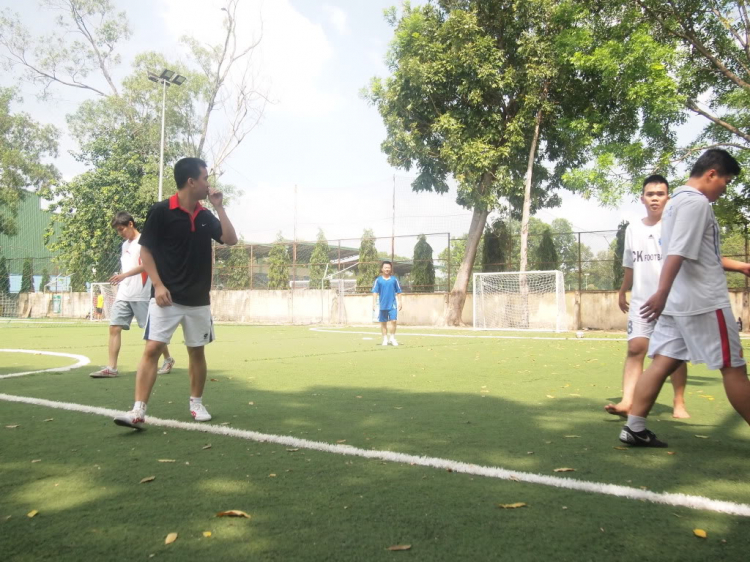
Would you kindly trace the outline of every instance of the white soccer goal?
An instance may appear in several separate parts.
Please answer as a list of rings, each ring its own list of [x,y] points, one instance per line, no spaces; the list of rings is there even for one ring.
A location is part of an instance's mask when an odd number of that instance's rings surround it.
[[[567,323],[563,273],[559,271],[530,271],[518,272],[475,273],[473,277],[474,284],[473,305],[473,328],[479,330],[504,330],[565,331]]]
[[[109,283],[90,283],[89,294],[90,309],[89,318],[92,321],[109,320],[111,316],[111,309],[117,293],[117,287],[113,286]],[[101,313],[97,312],[98,306],[97,306],[99,295],[103,296],[103,303]]]

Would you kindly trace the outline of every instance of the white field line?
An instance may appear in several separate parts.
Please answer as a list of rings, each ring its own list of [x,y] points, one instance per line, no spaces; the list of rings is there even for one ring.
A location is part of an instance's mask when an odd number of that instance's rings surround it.
[[[53,368],[0,375],[0,379],[13,378],[37,373],[52,372],[64,372],[84,366],[90,363],[90,359],[84,356],[80,355],[46,351],[25,350],[17,349],[0,349],[0,353],[21,353],[35,355],[44,355],[70,358],[78,360],[75,364],[65,367]]]
[[[477,476],[537,484],[564,489],[588,492],[679,507],[750,517],[750,505],[682,494],[660,493],[618,485],[579,480],[539,474],[516,471],[461,462],[448,459],[413,455],[388,451],[362,449],[347,445],[333,444],[285,436],[231,428],[224,426],[193,422],[184,422],[148,416],[148,424],[157,427],[164,427],[237,438],[263,443],[273,443],[287,447],[308,449],[323,452],[440,469]],[[104,416],[112,418],[123,412],[104,408],[0,393],[0,400]],[[89,363],[87,358],[68,354],[22,350],[0,350],[5,351],[83,358],[80,366]],[[49,371],[68,370],[76,366],[28,372],[24,374]],[[9,376],[23,376],[18,373]]]
[[[533,336],[511,336],[489,335],[476,335],[444,334],[412,333],[398,332],[398,337],[407,336],[430,337],[455,338],[486,339],[534,340],[571,341],[603,341],[618,342],[627,341],[627,338],[598,338],[586,337],[582,338],[572,337],[555,337]],[[342,329],[337,330],[335,329],[311,328],[309,331],[342,334],[363,334],[367,335],[380,334],[380,332],[370,331],[350,331]]]

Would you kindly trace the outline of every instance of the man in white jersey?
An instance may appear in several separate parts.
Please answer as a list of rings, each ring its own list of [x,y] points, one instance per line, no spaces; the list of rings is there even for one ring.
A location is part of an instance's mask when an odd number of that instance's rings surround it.
[[[666,378],[684,362],[705,363],[709,369],[719,369],[722,374],[725,391],[732,406],[750,425],[750,382],[742,353],[738,328],[733,318],[724,271],[740,272],[750,277],[750,264],[721,257],[718,225],[711,206],[724,193],[729,182],[741,172],[738,162],[725,150],[712,149],[705,152],[694,164],[688,182],[674,192],[664,211],[662,221],[662,243],[664,262],[657,290],[641,307],[642,317],[650,321],[658,320],[649,345],[649,355],[654,360],[638,380],[630,413],[620,435],[621,442],[637,446],[664,447],[668,445],[646,428],[646,419]]]
[[[609,404],[604,408],[610,414],[624,416],[628,414],[631,407],[636,384],[643,371],[643,366],[649,343],[655,324],[642,319],[640,315],[640,307],[657,289],[662,262],[661,247],[661,219],[664,208],[669,198],[669,186],[667,180],[662,175],[655,174],[646,178],[643,184],[641,202],[646,206],[647,216],[641,220],[629,224],[625,233],[623,259],[624,275],[619,294],[619,306],[624,313],[628,313],[627,333],[628,337],[627,354],[623,369],[623,393],[621,401],[617,404]],[[673,418],[689,418],[684,401],[684,396],[687,377],[687,367],[683,363],[671,376],[674,393]],[[627,302],[626,293],[631,289],[631,303]]]
[[[119,353],[121,346],[121,333],[123,329],[128,330],[134,316],[140,328],[145,328],[151,292],[151,283],[141,262],[139,241],[140,235],[133,218],[128,212],[117,212],[110,224],[124,240],[121,252],[121,273],[112,276],[108,282],[118,287],[116,298],[111,310],[109,333],[109,362],[107,366],[90,374],[91,378],[113,378],[119,375],[117,367]],[[170,372],[175,362],[165,346],[163,355],[164,361],[159,373],[165,374]]]

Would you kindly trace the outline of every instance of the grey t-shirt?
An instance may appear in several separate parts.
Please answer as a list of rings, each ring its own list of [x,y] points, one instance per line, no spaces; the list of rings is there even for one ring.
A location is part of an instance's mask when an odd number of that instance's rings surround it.
[[[674,282],[663,313],[674,316],[691,316],[713,311],[730,306],[726,279],[721,261],[720,242],[720,231],[711,205],[706,196],[693,187],[682,186],[674,191],[662,214],[662,247],[664,259],[671,255],[677,255],[685,258],[678,274]]]

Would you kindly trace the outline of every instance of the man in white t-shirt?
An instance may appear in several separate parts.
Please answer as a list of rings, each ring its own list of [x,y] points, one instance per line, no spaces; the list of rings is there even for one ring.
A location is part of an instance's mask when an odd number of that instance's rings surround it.
[[[121,330],[129,330],[134,316],[140,328],[145,328],[151,295],[151,283],[141,262],[140,255],[139,232],[136,227],[133,217],[127,212],[118,212],[110,224],[124,240],[121,252],[121,273],[112,276],[108,282],[118,287],[116,299],[112,306],[109,330],[109,362],[107,366],[90,374],[91,378],[113,378],[118,376],[117,362],[121,345]],[[163,354],[164,362],[158,373],[165,374],[170,372],[175,362],[165,345]]]
[[[640,315],[640,308],[649,297],[656,292],[662,265],[661,232],[661,222],[662,214],[669,198],[669,186],[667,180],[662,175],[655,174],[646,178],[643,184],[641,202],[646,206],[647,216],[641,220],[629,224],[625,233],[623,259],[624,277],[619,293],[619,305],[621,310],[628,314],[627,332],[628,336],[627,353],[623,369],[622,400],[617,404],[609,404],[604,408],[609,414],[627,416],[631,408],[636,384],[643,371],[644,361],[655,323],[644,320]],[[685,408],[684,397],[687,375],[687,366],[683,363],[671,376],[674,392],[673,418],[690,418]],[[626,293],[631,289],[631,302],[627,302]]]
[[[697,160],[685,185],[674,191],[662,217],[662,243],[664,262],[657,290],[641,307],[642,318],[651,321],[658,320],[649,345],[649,355],[654,360],[638,380],[630,413],[620,435],[620,441],[636,446],[663,447],[668,445],[646,428],[646,419],[666,378],[686,361],[706,364],[709,369],[719,369],[722,373],[725,392],[734,409],[750,424],[750,382],[742,352],[738,328],[733,319],[724,270],[738,272],[750,277],[750,264],[720,257],[720,230],[711,206],[726,190],[727,185],[740,173],[740,165],[726,150],[710,149]]]

